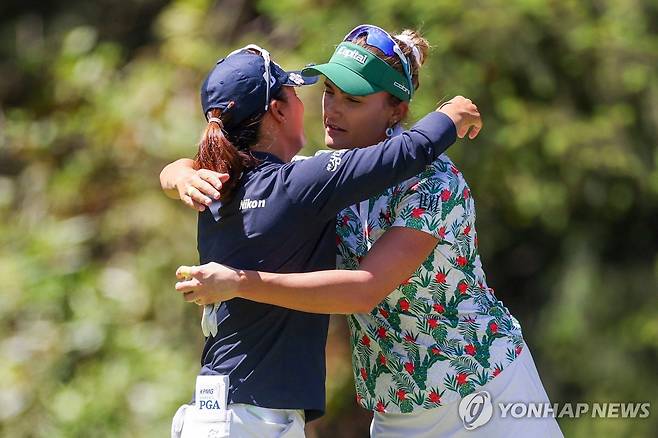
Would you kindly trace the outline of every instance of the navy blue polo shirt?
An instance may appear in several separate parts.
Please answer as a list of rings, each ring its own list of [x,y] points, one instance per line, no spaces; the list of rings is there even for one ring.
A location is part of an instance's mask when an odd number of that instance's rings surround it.
[[[272,154],[253,152],[260,162],[256,167],[244,172],[230,202],[216,201],[198,216],[198,247],[201,263],[217,262],[241,269],[285,273],[335,269],[335,216],[343,208],[369,198],[419,173],[449,147],[456,139],[455,125],[445,114],[433,112],[422,119],[408,131],[374,146],[358,149],[335,151],[299,161],[285,163]],[[237,298],[221,303],[217,313],[218,335],[207,338],[203,352],[201,374],[229,375],[230,382],[228,402],[249,404],[269,408],[305,410],[307,422],[321,416],[325,408],[325,348],[329,315],[303,312]]]

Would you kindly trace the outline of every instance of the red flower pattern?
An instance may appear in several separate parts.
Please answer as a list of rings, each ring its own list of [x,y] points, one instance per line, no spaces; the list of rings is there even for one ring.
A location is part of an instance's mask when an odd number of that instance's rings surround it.
[[[420,218],[425,213],[425,209],[421,208],[414,208],[412,211],[411,216],[416,219]]]
[[[522,352],[522,343],[516,348],[513,343],[520,343],[520,332],[500,332],[500,324],[511,327],[508,314],[492,320],[487,308],[473,300],[467,293],[478,291],[493,291],[480,279],[485,278],[480,266],[477,249],[478,239],[474,224],[474,206],[472,202],[462,202],[470,199],[472,195],[459,170],[443,157],[449,172],[441,171],[441,179],[434,183],[431,174],[427,173],[392,188],[384,195],[370,200],[372,208],[368,218],[368,229],[363,233],[380,235],[394,223],[420,229],[442,239],[433,256],[429,258],[385,300],[383,306],[391,308],[378,307],[374,313],[358,315],[359,329],[349,317],[351,328],[357,335],[354,341],[369,348],[360,350],[372,356],[368,363],[355,356],[357,379],[376,384],[375,394],[359,393],[356,402],[380,412],[398,412],[402,402],[416,410],[422,409],[423,403],[441,404],[442,390],[457,391],[455,387],[445,385],[443,377],[430,377],[425,381],[427,392],[417,387],[392,387],[369,372],[371,364],[376,364],[377,375],[384,368],[390,372],[400,369],[412,376],[411,385],[428,374],[420,373],[419,364],[426,360],[425,354],[451,374],[457,386],[468,384],[472,372],[458,373],[447,359],[452,359],[456,352],[443,352],[439,346],[442,341],[431,338],[447,331],[447,339],[459,339],[463,346],[460,354],[473,357],[472,362],[483,375],[497,376],[508,363],[506,352],[510,346],[517,356]],[[346,210],[338,216],[337,224],[340,234],[336,238],[340,257],[350,262],[340,268],[353,269],[365,254],[362,235],[353,234],[352,228],[359,230],[358,220],[350,210]],[[493,345],[465,341],[453,324],[441,324],[450,321],[475,324],[478,340],[487,334],[493,337]],[[418,358],[408,352],[404,355],[404,349],[415,350],[429,341],[432,346]],[[437,196],[443,204],[430,210],[423,202],[430,202]],[[477,309],[474,313],[462,314],[462,301]],[[383,401],[391,394],[397,399],[392,407]],[[398,358],[397,353],[387,357],[387,351],[401,351],[403,356]],[[491,366],[483,366],[480,362],[486,356]],[[417,390],[426,395],[424,400],[416,398]],[[445,241],[449,234],[455,241]],[[446,258],[455,264],[445,263]]]
[[[433,305],[433,309],[438,313],[444,313],[445,311],[445,309],[443,305],[437,303]]]

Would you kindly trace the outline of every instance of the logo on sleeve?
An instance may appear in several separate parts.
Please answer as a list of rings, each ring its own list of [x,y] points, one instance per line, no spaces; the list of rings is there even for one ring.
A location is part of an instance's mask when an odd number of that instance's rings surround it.
[[[341,159],[342,161],[341,155],[345,153],[345,150],[339,150],[333,152],[330,157],[329,162],[326,167],[327,170],[331,172],[335,172],[341,164]]]

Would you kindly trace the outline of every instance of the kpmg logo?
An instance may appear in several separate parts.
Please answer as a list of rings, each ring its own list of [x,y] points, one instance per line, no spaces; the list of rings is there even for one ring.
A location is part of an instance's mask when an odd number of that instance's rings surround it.
[[[344,47],[340,47],[336,53],[341,56],[355,60],[361,64],[365,64],[367,60],[367,56],[355,50]]]
[[[219,402],[217,400],[209,399],[205,400],[201,399],[203,400],[199,400],[199,410],[219,410],[220,408]],[[204,388],[199,391],[200,396],[212,397],[215,392],[214,388]]]
[[[458,409],[459,415],[463,422],[465,429],[472,430],[484,425],[490,420],[493,414],[493,407],[490,394],[486,391],[483,390],[469,395],[463,398],[460,403]]]

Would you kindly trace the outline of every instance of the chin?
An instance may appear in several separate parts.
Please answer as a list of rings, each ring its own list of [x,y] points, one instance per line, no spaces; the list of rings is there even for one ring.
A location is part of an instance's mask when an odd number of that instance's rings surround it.
[[[345,148],[343,144],[327,134],[325,134],[325,145],[330,149],[340,150]]]

